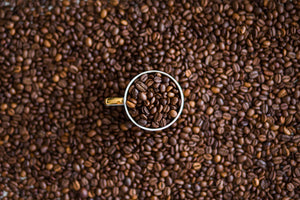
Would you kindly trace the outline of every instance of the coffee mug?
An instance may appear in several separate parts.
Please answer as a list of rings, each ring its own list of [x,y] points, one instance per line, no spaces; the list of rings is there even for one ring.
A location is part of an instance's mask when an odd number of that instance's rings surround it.
[[[124,97],[110,97],[105,99],[105,105],[108,106],[124,106],[126,113],[129,118],[134,124],[142,129],[149,131],[159,131],[169,127],[178,119],[182,112],[184,105],[184,97],[182,89],[180,85],[175,79],[175,78],[168,74],[164,72],[156,70],[149,70],[151,71],[146,71],[142,73],[139,74],[132,79],[126,88],[124,95]],[[130,114],[127,107],[126,102],[129,90],[129,89],[136,79],[145,74],[149,74],[150,73],[159,73],[166,76],[172,80],[176,85],[179,91],[181,102],[180,108],[178,113],[177,115],[170,123],[163,127],[155,128],[150,128],[142,126],[135,121]]]

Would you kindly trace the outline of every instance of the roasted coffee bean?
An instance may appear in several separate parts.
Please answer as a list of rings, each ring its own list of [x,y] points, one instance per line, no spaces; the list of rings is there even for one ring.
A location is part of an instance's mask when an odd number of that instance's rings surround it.
[[[148,100],[147,99],[147,94],[145,92],[141,92],[140,94],[139,92],[139,99],[143,100],[144,101]]]
[[[170,114],[171,117],[175,118],[177,116],[177,112],[175,110],[171,110],[169,114]]]
[[[145,119],[140,119],[137,121],[139,125],[140,124],[142,126],[146,126],[147,124],[147,120]]]
[[[173,118],[177,117],[179,108],[181,103],[180,98],[179,93],[174,84],[167,79],[164,78],[165,76],[159,73],[149,73],[141,76],[133,83],[133,87],[131,87],[128,95],[128,99],[126,103],[129,109],[129,113],[132,114],[132,111],[136,109],[139,114],[132,116],[137,123],[145,127],[149,127],[154,128],[163,127],[172,121]],[[172,89],[166,92],[166,88],[172,85]],[[154,83],[148,86],[147,87],[147,82],[149,83],[150,80]],[[136,93],[137,89],[139,91],[137,96]]]
[[[80,190],[80,194],[81,198],[87,198],[88,196],[88,192],[86,188],[81,188]]]
[[[145,92],[148,88],[148,86],[144,83],[140,81],[138,81],[135,85],[136,88],[140,91]]]

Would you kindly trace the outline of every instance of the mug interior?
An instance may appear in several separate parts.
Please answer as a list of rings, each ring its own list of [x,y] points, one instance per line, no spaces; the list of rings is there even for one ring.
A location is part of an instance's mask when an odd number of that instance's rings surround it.
[[[149,70],[151,71],[146,71],[139,74],[134,77],[130,82],[126,88],[124,95],[124,105],[126,113],[130,120],[137,126],[142,129],[149,131],[159,131],[165,129],[169,127],[178,119],[182,112],[184,105],[184,97],[182,89],[180,85],[175,79],[175,78],[168,74],[164,72],[157,70]],[[133,119],[128,110],[128,108],[126,103],[129,90],[129,89],[131,86],[135,81],[138,78],[144,74],[148,74],[150,73],[160,73],[168,77],[175,83],[178,88],[180,95],[181,103],[179,111],[177,115],[170,123],[163,127],[155,128],[151,128],[145,127],[140,125]]]

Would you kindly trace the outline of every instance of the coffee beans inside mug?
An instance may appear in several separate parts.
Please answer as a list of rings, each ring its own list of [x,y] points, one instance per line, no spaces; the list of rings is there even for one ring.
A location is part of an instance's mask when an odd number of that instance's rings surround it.
[[[177,116],[181,103],[179,91],[175,83],[168,77],[159,73],[150,73],[148,74],[144,74],[141,76],[130,86],[127,99],[126,104],[129,109],[129,113],[138,124],[145,127],[156,128],[163,127],[170,123]]]

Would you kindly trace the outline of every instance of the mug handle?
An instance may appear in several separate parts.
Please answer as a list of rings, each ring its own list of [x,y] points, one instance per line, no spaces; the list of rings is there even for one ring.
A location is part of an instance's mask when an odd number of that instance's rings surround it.
[[[105,101],[105,105],[108,106],[123,106],[124,104],[124,98],[122,97],[108,97],[110,98],[106,98]]]

